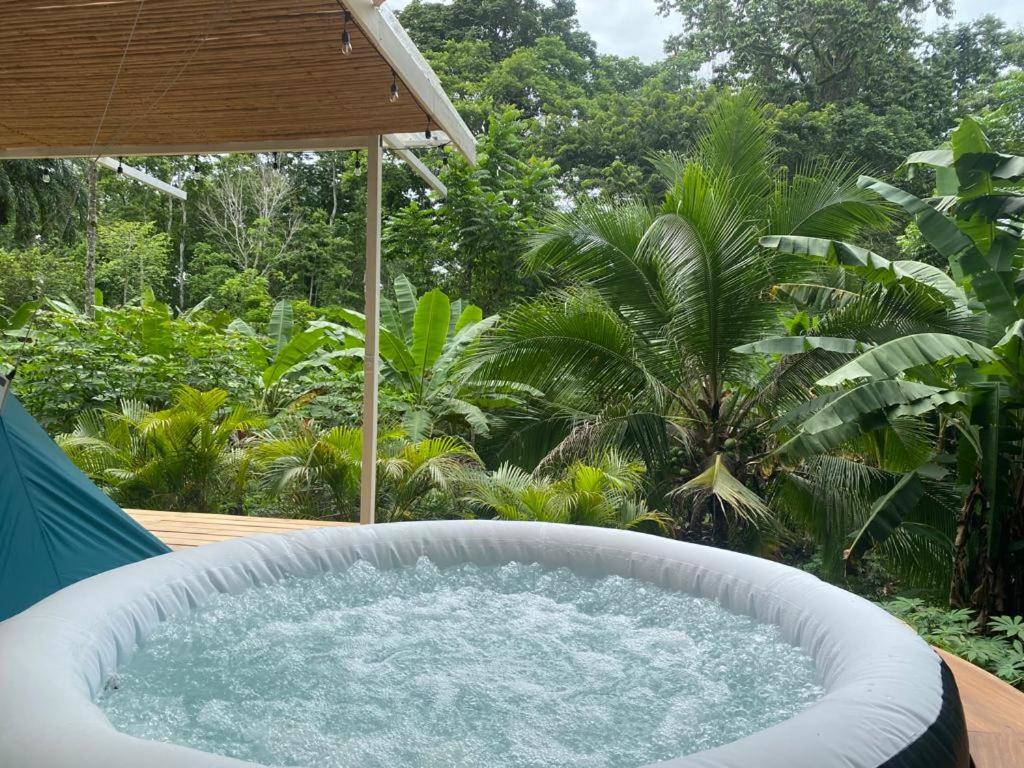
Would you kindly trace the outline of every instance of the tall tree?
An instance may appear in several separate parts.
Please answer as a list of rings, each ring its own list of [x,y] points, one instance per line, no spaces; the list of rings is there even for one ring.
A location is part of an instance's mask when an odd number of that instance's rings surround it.
[[[492,58],[498,61],[511,56],[515,51],[533,46],[541,37],[557,37],[578,55],[593,58],[596,54],[596,47],[589,35],[582,31],[577,20],[575,0],[554,0],[548,3],[541,0],[454,0],[451,4],[413,0],[401,12],[400,17],[403,24],[420,47],[429,50],[440,50],[448,42],[481,41],[489,47]]]
[[[947,17],[952,11],[948,0],[791,0],[657,0],[662,13],[674,11],[681,15],[686,31],[669,39],[667,45],[670,50],[695,50],[714,64],[717,75],[730,79],[749,77],[773,100],[806,100],[815,105],[852,99],[878,86],[880,76],[913,64],[913,51],[924,35],[919,15],[931,7]]]
[[[239,270],[265,274],[284,257],[302,221],[293,208],[294,188],[288,176],[277,167],[280,161],[262,162],[258,159],[252,163],[243,165],[238,163],[219,172],[213,182],[211,193],[204,200],[200,209],[207,230],[220,248],[230,255]]]
[[[748,94],[719,99],[693,152],[685,156],[665,156],[658,161],[670,190],[657,209],[637,202],[611,207],[592,204],[551,216],[527,262],[575,288],[555,291],[512,311],[484,350],[486,376],[528,384],[543,393],[535,413],[524,414],[514,437],[505,433],[506,455],[528,466],[547,455],[549,461],[572,461],[583,450],[611,441],[641,452],[681,494],[677,512],[691,535],[735,540],[768,519],[764,479],[757,471],[755,458],[766,450],[764,423],[801,392],[802,370],[768,374],[737,347],[765,340],[777,324],[777,307],[764,299],[774,282],[799,276],[791,258],[766,258],[757,243],[760,235],[780,228],[794,233],[857,232],[886,224],[884,210],[867,200],[844,165],[809,165],[792,181],[779,171],[763,108]]]

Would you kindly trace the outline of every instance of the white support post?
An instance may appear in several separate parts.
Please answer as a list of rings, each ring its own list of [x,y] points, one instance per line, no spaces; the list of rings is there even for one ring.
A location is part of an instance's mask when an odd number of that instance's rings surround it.
[[[369,143],[367,162],[367,197],[366,258],[364,282],[365,308],[364,381],[360,523],[367,525],[375,523],[379,356],[379,330],[381,275],[380,263],[381,255],[382,163],[382,137],[377,136]]]

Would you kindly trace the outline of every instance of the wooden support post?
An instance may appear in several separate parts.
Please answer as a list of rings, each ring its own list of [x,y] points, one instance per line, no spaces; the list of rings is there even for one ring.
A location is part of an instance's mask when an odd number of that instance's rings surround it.
[[[360,524],[368,525],[375,523],[379,356],[379,332],[381,272],[382,144],[382,137],[378,136],[369,143],[367,162],[367,192],[366,259],[364,281],[365,307],[364,377],[361,491],[360,502]]]

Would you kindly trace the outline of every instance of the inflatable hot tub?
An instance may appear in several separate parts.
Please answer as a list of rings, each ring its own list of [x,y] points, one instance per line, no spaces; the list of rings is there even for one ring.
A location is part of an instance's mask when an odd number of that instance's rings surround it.
[[[0,766],[15,768],[239,768],[253,764],[172,744],[141,740],[115,730],[95,701],[109,678],[162,621],[182,616],[220,594],[236,594],[254,586],[346,569],[361,559],[382,570],[411,566],[424,556],[440,567],[471,563],[486,567],[514,562],[569,569],[583,576],[622,576],[717,601],[727,610],[779,627],[783,638],[813,658],[825,695],[794,717],[731,743],[657,764],[661,768],[964,768],[970,764],[964,718],[953,678],[936,653],[903,625],[870,603],[799,571],[765,560],[634,533],[546,524],[474,521],[414,523],[319,530],[231,541],[162,556],[101,574],[61,591],[0,626]]]

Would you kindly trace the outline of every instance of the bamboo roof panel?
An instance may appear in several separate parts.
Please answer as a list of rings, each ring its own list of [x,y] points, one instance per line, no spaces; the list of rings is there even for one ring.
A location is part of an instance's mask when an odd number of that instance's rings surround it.
[[[281,149],[345,147],[345,138],[451,129],[450,111],[439,119],[438,102],[451,108],[435,77],[413,48],[415,66],[429,70],[413,90],[393,68],[395,58],[378,46],[381,32],[361,28],[378,13],[367,5],[347,25],[353,49],[349,56],[342,53],[343,8],[334,0],[81,0],[0,0],[0,157],[29,156],[148,154],[228,150],[249,144]],[[394,103],[388,98],[394,79],[401,97]],[[394,34],[382,23],[384,34]]]

